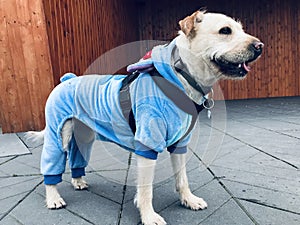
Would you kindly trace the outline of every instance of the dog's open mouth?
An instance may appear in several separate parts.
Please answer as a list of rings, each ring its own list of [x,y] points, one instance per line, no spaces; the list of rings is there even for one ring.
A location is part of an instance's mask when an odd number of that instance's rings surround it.
[[[251,69],[252,68],[248,65],[255,60],[252,60],[241,62],[231,62],[227,60],[222,58],[218,58],[214,57],[212,61],[217,65],[222,73],[227,76],[236,77],[244,77]]]

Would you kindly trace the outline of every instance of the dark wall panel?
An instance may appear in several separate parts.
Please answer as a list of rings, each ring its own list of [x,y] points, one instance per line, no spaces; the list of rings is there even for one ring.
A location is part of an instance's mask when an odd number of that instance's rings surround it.
[[[80,75],[85,72],[92,62],[105,52],[118,46],[138,39],[138,20],[134,13],[136,5],[132,0],[70,0],[44,0],[44,4],[51,55],[52,65],[56,84],[59,82],[59,77],[66,72],[73,72]],[[111,66],[109,61],[106,65],[106,72]]]
[[[246,79],[242,81],[221,81],[220,84],[226,99],[261,98],[266,97],[289,96],[300,95],[299,66],[298,60],[299,56],[300,34],[299,30],[300,6],[300,1],[292,0],[283,1],[279,0],[270,1],[266,0],[241,1],[237,0],[230,0],[226,1],[216,0],[206,0],[198,1],[188,0],[184,1],[176,0],[156,0],[152,1],[141,1],[140,8],[141,13],[140,20],[140,39],[147,39],[169,40],[175,37],[179,28],[178,21],[198,9],[204,7],[210,12],[221,12],[233,17],[242,21],[245,31],[260,38],[265,44],[265,50],[261,59],[256,63]]]

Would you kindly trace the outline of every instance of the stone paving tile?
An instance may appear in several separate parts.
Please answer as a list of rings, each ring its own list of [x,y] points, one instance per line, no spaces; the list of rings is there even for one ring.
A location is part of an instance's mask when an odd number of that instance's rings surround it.
[[[300,151],[294,151],[300,146],[300,140],[273,132],[267,130],[256,128],[252,126],[246,124],[235,122],[236,124],[228,127],[227,133],[231,136],[244,143],[250,145],[255,148],[259,151],[262,151],[281,159],[286,161],[294,165],[300,169],[300,160],[296,160],[300,158]],[[241,128],[242,126],[245,132],[241,132]]]
[[[178,200],[170,206],[164,209],[159,213],[166,219],[169,224],[176,225],[187,224],[194,225],[198,224],[203,221],[212,214],[213,214],[222,206],[229,201],[231,197],[221,186],[217,181],[213,181],[193,192],[196,195],[204,199],[208,204],[208,208],[204,210],[196,211],[191,210],[186,208],[182,206]],[[238,209],[238,206],[234,210]],[[164,198],[162,196],[160,199]]]
[[[44,205],[44,197],[34,192],[30,195],[23,201],[19,205],[19,206],[12,211],[9,216],[4,218],[1,222],[1,224],[6,225],[13,225],[17,224],[28,225],[47,225],[51,224],[62,225],[68,224],[73,225],[85,225],[92,224],[74,213],[66,209],[56,210],[48,210]]]
[[[176,225],[191,224],[189,225],[199,224],[201,220],[203,220],[211,214],[226,202],[229,201],[230,197],[219,184],[215,181],[212,181],[207,184],[194,191],[193,193],[198,196],[206,200],[209,206],[206,210],[194,211],[186,208],[181,205],[177,194],[171,191],[173,186],[172,181],[158,188],[154,189],[154,196],[153,205],[156,210],[164,217],[168,224]],[[138,224],[140,220],[138,211],[134,205],[132,201],[128,201],[124,206],[121,222],[120,224],[124,225],[131,224]]]
[[[205,113],[201,114],[201,121],[190,146],[191,151],[187,165],[188,175],[192,191],[197,195],[204,198],[208,203],[208,209],[195,212],[181,206],[175,189],[174,179],[169,158],[165,153],[160,156],[154,188],[154,206],[169,224],[226,225],[252,225],[298,225],[300,214],[300,200],[299,151],[295,151],[299,148],[300,104],[300,98],[271,99],[227,101],[227,131],[223,130],[223,121],[211,121],[207,120]],[[87,169],[87,175],[86,179],[90,185],[89,191],[74,191],[70,183],[70,177],[68,165],[62,183],[57,187],[68,204],[67,208],[60,210],[48,210],[45,206],[45,187],[41,184],[42,178],[39,171],[39,164],[42,145],[24,139],[24,132],[18,134],[32,154],[20,156],[0,158],[0,223],[5,225],[66,224],[90,224],[101,225],[114,224],[131,225],[140,223],[139,213],[134,205],[133,200],[135,193],[136,159],[127,152],[109,143],[96,143],[90,165]],[[202,162],[208,162],[209,170],[204,167]],[[217,130],[209,126],[216,126]]]
[[[20,194],[25,193],[33,189],[36,185],[42,181],[42,177],[41,176],[39,177],[13,177],[1,178],[0,189],[1,189],[0,196],[0,201],[3,199]]]
[[[42,207],[42,210],[51,214],[51,212],[64,211],[70,212],[77,217],[82,219],[92,224],[116,224],[118,218],[121,205],[119,203],[88,190],[79,191],[75,191],[71,184],[67,182],[62,182],[58,187],[59,192],[66,202],[68,206],[64,209],[60,210],[49,210],[45,207],[43,207],[45,204],[44,203],[36,206],[37,207]],[[41,196],[44,201],[45,195],[45,191],[43,185],[36,190],[37,194]]]
[[[261,128],[266,130],[282,132],[292,130],[300,130],[300,124],[293,123],[271,119],[264,118],[262,119],[253,119],[246,121],[240,120],[240,122],[243,122],[248,124],[254,127]]]
[[[220,225],[218,224],[227,225],[251,225],[255,224],[246,214],[245,212],[241,210],[237,203],[231,199],[219,208],[212,214],[200,222],[199,225]]]
[[[123,197],[123,191],[124,185],[114,182],[111,181],[105,177],[100,176],[96,173],[88,173],[85,179],[87,182],[89,186],[88,191],[95,194],[99,196],[103,196],[103,197],[111,200],[120,204],[122,203]]]
[[[224,179],[241,183],[248,184],[253,186],[257,186],[275,191],[279,191],[289,193],[299,193],[300,189],[299,181],[292,180],[288,180],[284,178],[280,178],[275,176],[271,177],[269,175],[265,175],[261,173],[246,171],[237,170],[221,167],[212,166],[211,168],[216,175],[216,176],[221,177]]]
[[[90,163],[89,161],[89,166],[95,170],[123,170],[128,168],[128,165],[129,151],[125,150],[118,146],[114,144],[110,143],[96,141],[94,144],[93,149],[91,156]]]
[[[300,200],[299,202],[300,195],[279,191],[274,191],[274,190],[261,187],[224,180],[222,182],[231,192],[235,197],[235,198],[255,203],[261,205],[269,206],[288,211],[300,214],[299,210],[300,208]]]
[[[272,208],[259,205],[247,202],[242,202],[243,205],[247,210],[256,220],[260,225],[299,225],[300,223],[300,213],[296,214]]]
[[[21,132],[23,133],[17,133],[18,136],[23,142],[27,147],[27,148],[31,150],[32,149],[40,147],[42,147],[43,143],[43,141],[39,142],[31,138],[26,136],[26,132]]]
[[[11,157],[6,157],[0,158],[0,165],[6,162],[15,158],[15,156],[9,156]]]
[[[28,175],[35,175],[40,174],[39,168],[37,168],[27,164],[27,163],[25,164],[21,161],[16,160],[12,160],[4,164],[0,165],[0,173],[5,175],[6,176],[11,176]],[[35,163],[34,159],[32,162]],[[25,157],[23,156],[18,156],[21,157]]]
[[[5,198],[1,199],[0,202],[0,212],[1,216],[0,217],[0,221],[6,214],[10,212],[10,210],[14,208],[18,203],[19,202],[25,197],[27,193],[19,193],[18,195],[12,196]]]
[[[27,154],[31,153],[29,151],[20,140],[16,134],[1,134],[0,137],[0,157],[12,156],[17,155]]]

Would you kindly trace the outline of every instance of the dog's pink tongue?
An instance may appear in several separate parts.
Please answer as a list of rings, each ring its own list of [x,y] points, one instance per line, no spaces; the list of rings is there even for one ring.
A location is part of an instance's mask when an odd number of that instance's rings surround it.
[[[252,69],[245,63],[243,63],[243,66],[246,71],[248,72]]]

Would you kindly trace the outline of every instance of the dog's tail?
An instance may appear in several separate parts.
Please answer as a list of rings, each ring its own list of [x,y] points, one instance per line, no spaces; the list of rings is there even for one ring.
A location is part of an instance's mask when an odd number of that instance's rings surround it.
[[[26,132],[25,136],[24,136],[26,140],[36,143],[43,143],[44,139],[45,130],[41,130],[43,131],[30,131]]]

